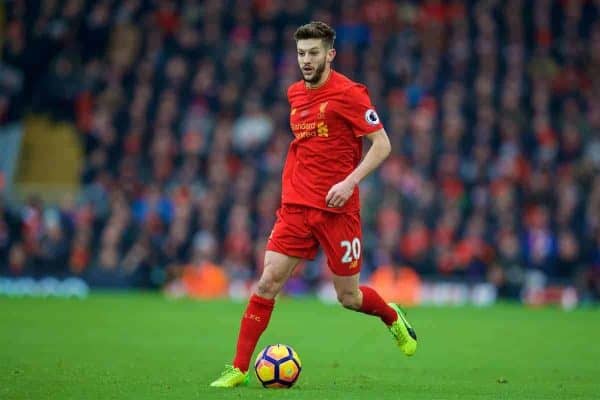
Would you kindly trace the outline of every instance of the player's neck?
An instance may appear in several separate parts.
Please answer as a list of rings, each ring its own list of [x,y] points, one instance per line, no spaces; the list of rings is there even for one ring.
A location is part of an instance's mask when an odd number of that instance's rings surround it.
[[[306,87],[309,89],[317,89],[323,86],[329,79],[331,75],[332,71],[331,67],[330,66],[326,66],[325,70],[324,70],[320,80],[317,82],[313,84],[314,83],[305,82]]]

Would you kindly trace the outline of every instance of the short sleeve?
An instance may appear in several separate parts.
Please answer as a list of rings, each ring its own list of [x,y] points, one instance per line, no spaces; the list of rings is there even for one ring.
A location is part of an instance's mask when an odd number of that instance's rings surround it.
[[[358,137],[372,133],[383,128],[379,117],[369,97],[367,89],[364,85],[357,84],[352,86],[344,93],[343,104],[340,108],[341,117],[349,124],[355,136]]]

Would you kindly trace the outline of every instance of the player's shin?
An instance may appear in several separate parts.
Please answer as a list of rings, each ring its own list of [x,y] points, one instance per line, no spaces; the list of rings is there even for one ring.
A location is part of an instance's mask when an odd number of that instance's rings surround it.
[[[245,311],[242,317],[240,329],[238,338],[236,354],[232,365],[244,372],[248,370],[251,358],[257,343],[260,337],[268,325],[274,306],[274,300],[264,298],[254,294],[250,298]]]
[[[398,316],[395,310],[388,305],[375,290],[367,286],[360,286],[359,288],[362,293],[362,303],[358,311],[366,314],[378,316],[386,325],[390,326],[397,320]]]

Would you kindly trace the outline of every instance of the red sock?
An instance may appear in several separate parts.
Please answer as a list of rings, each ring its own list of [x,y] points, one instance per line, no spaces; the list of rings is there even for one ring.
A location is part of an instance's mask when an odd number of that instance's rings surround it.
[[[246,309],[242,317],[240,330],[238,338],[236,354],[232,365],[245,373],[249,368],[250,360],[255,349],[257,342],[269,323],[270,317],[274,307],[274,300],[262,298],[254,293],[250,298]]]
[[[384,323],[389,326],[398,319],[396,311],[388,305],[374,289],[366,286],[360,286],[359,288],[363,295],[362,305],[359,310],[360,312],[371,315],[379,316]]]

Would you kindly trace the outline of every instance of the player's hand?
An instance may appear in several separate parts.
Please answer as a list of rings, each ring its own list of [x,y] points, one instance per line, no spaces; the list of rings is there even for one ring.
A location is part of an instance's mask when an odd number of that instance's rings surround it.
[[[352,194],[356,186],[356,183],[348,179],[344,180],[332,186],[328,193],[326,197],[326,203],[328,207],[336,208],[341,207],[345,204]]]

